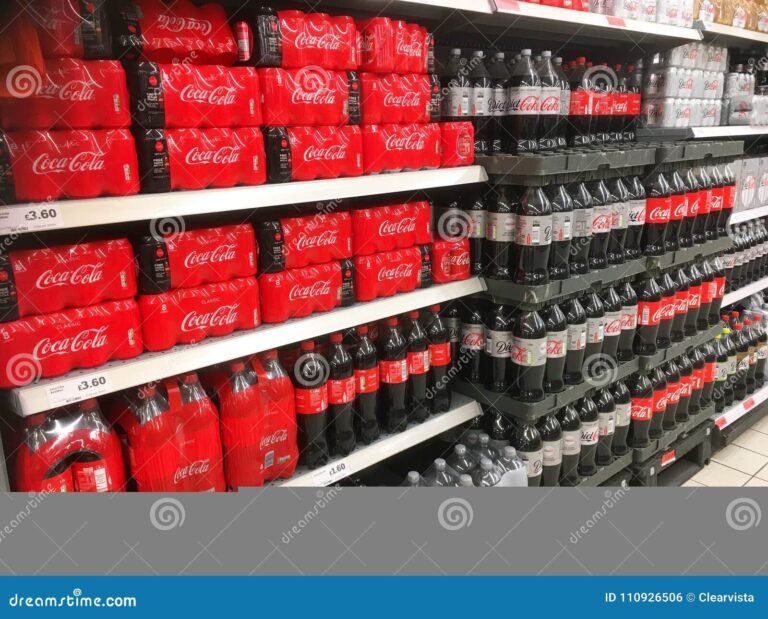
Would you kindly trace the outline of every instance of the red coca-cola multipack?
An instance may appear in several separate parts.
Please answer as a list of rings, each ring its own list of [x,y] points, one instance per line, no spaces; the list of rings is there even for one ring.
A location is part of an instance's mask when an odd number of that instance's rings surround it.
[[[64,57],[92,59],[106,59],[112,56],[112,44],[105,0],[97,0],[89,2],[74,2],[70,0],[39,0],[34,3],[35,17],[33,23],[37,30],[41,48],[44,56],[48,58],[60,58]]]
[[[414,170],[440,167],[441,157],[441,137],[439,124],[434,123],[426,124],[407,124],[365,125],[362,129],[363,157],[363,172],[368,175],[388,171]]]
[[[376,17],[357,23],[361,36],[360,70],[378,73],[434,73],[434,41],[432,36],[424,27],[385,17]]]
[[[352,242],[354,255],[361,256],[430,243],[432,239],[431,226],[432,213],[430,203],[425,200],[396,205],[366,208],[352,211]]]
[[[470,277],[470,259],[469,242],[467,238],[435,241],[432,245],[432,278],[435,283],[444,283],[463,280]]]
[[[355,273],[355,293],[358,301],[368,301],[381,297],[391,296],[396,293],[412,291],[422,285],[422,255],[418,247],[410,248],[378,253],[370,256],[359,256],[354,259]]]
[[[441,167],[455,167],[472,165],[474,161],[474,128],[472,122],[440,122],[441,144]]]
[[[360,83],[362,106],[362,123],[367,125],[388,123],[425,123],[438,121],[440,117],[440,84],[436,75],[409,74],[401,75],[392,73],[383,75],[372,73],[361,73]]]

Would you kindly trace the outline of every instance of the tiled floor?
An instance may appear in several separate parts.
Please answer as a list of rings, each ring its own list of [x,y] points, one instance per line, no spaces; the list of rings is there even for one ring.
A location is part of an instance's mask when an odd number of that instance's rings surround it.
[[[688,487],[742,486],[749,487],[768,487],[768,417],[764,417],[735,439],[730,445],[714,454],[709,465],[705,467],[682,486]]]

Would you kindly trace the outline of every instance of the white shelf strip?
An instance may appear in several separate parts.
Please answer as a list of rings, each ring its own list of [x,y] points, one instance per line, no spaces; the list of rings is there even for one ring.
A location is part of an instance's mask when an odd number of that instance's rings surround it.
[[[11,390],[11,406],[18,415],[27,416],[57,407],[154,381],[326,334],[482,291],[485,287],[481,279],[476,277],[463,281],[433,286],[429,288],[401,294],[274,325],[264,325],[253,330],[236,332],[228,336],[206,339],[198,344],[177,346],[167,351],[143,354],[131,360],[111,362],[100,367],[87,370],[77,370],[58,378],[44,379],[36,383]]]
[[[453,408],[448,412],[429,418],[423,423],[409,426],[404,432],[388,435],[369,445],[359,447],[348,456],[336,459],[317,469],[311,470],[299,470],[292,478],[275,484],[279,486],[302,487],[322,487],[331,485],[350,475],[361,471],[396,454],[408,449],[472,419],[482,413],[479,403],[466,397],[453,393]]]
[[[696,21],[693,27],[701,31],[704,40],[728,46],[739,46],[750,47],[754,46],[755,42],[768,44],[768,34],[716,23],[708,23]]]
[[[730,216],[729,224],[736,224],[741,223],[765,216],[768,216],[768,204],[760,207],[735,212]]]
[[[713,418],[716,426],[721,430],[730,425],[747,414],[758,405],[768,400],[768,383],[746,399],[736,404],[730,408],[720,413],[716,414]]]
[[[752,295],[765,290],[768,288],[768,278],[763,278],[746,286],[725,294],[722,303],[722,307],[726,307],[742,300]]]

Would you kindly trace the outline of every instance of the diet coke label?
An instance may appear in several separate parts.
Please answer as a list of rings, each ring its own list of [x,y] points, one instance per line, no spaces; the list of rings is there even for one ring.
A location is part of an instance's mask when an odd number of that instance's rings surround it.
[[[621,312],[621,330],[635,331],[637,326],[637,307],[633,305],[629,306],[623,306]]]
[[[485,334],[485,352],[490,356],[498,358],[510,358],[512,353],[513,345],[513,340],[511,332],[505,331],[497,331],[488,329]]]
[[[561,358],[566,356],[567,348],[567,339],[568,333],[567,329],[562,331],[554,332],[547,332],[546,354],[547,358]]]
[[[191,268],[207,264],[222,263],[235,260],[236,256],[236,246],[233,244],[223,244],[211,250],[205,251],[200,251],[192,250],[185,256],[184,263],[184,267]]]
[[[508,115],[539,115],[541,93],[543,89],[536,87],[516,87],[508,89]],[[558,109],[559,107],[559,91],[558,93]]]
[[[606,312],[604,319],[605,323],[604,333],[605,337],[618,337],[622,329],[622,313],[618,311],[616,312]]]
[[[605,234],[610,233],[612,216],[611,209],[611,205],[603,205],[595,206],[593,210],[591,226],[593,234]]]
[[[513,336],[512,341],[511,359],[513,363],[520,366],[529,367],[545,365],[547,356],[547,338],[533,339],[527,339]]]
[[[197,329],[220,326],[231,325],[237,322],[239,304],[223,305],[212,312],[201,313],[194,310],[185,316],[181,324],[181,332],[188,332]]]
[[[582,422],[581,435],[581,442],[582,448],[585,446],[594,445],[598,442],[599,436],[599,421],[591,421],[587,422]]]
[[[480,351],[484,349],[485,341],[485,330],[483,325],[477,325],[463,324],[461,331],[461,342],[460,346],[462,350]]]
[[[41,361],[51,356],[77,352],[101,348],[107,343],[106,326],[103,326],[97,329],[85,329],[73,337],[62,338],[60,339],[45,338],[39,341],[33,350],[33,356],[36,360]]]
[[[103,279],[103,263],[81,265],[72,271],[66,271],[56,272],[50,269],[42,273],[35,282],[35,287],[41,290],[66,285],[84,285],[97,283]]]
[[[556,87],[554,88],[542,88],[541,92],[539,108],[539,113],[542,115],[560,115],[560,88]]]
[[[552,216],[530,216],[518,215],[516,220],[515,241],[517,245],[528,246],[532,246],[549,245],[552,240]]]
[[[587,339],[587,326],[585,322],[580,324],[576,324],[568,325],[567,332],[567,350],[582,350],[585,348]]]

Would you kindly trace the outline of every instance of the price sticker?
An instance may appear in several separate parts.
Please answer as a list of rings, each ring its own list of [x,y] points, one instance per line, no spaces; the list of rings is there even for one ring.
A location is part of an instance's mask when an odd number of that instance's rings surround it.
[[[106,394],[112,392],[110,381],[106,375],[100,374],[94,374],[80,377],[58,382],[47,387],[46,394],[51,408],[70,404]]]
[[[622,28],[626,27],[626,23],[624,19],[620,17],[612,16],[606,16],[607,23],[612,26],[616,27],[620,27]]]
[[[517,12],[520,10],[520,3],[516,0],[496,0],[496,4],[498,11],[502,12],[506,11]]]
[[[63,226],[63,218],[60,207],[50,204],[43,203],[17,206],[0,207],[0,234],[18,233],[55,228]]]
[[[344,460],[337,460],[327,465],[313,473],[313,484],[316,486],[328,486],[348,476],[350,469]]]
[[[676,453],[674,449],[668,451],[662,455],[661,460],[661,466],[662,468],[672,463],[676,460]]]

